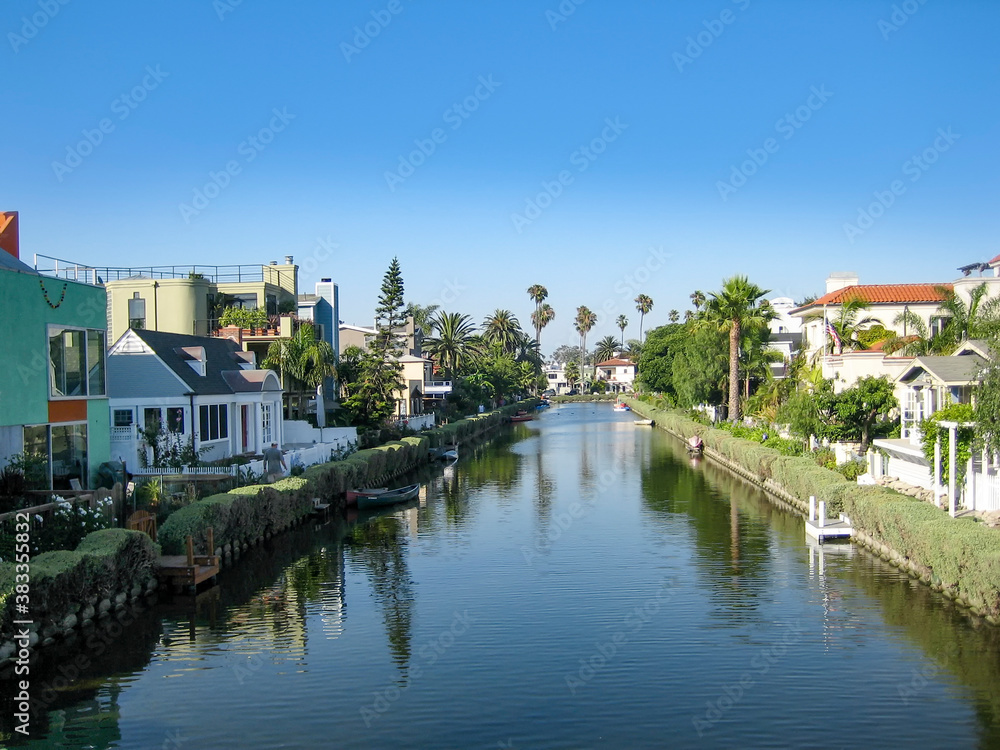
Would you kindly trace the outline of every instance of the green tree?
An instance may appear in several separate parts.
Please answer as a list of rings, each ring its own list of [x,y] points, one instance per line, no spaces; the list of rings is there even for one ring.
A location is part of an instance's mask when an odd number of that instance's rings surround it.
[[[498,309],[485,318],[483,325],[483,339],[489,345],[498,344],[503,352],[510,353],[515,352],[519,339],[523,334],[518,320],[511,311]]]
[[[671,372],[674,389],[677,395],[678,405],[687,408],[700,404],[717,404],[721,402],[727,371],[726,334],[715,327],[703,326],[684,327],[691,333],[684,336],[678,351],[674,355],[671,367]]]
[[[666,395],[676,402],[677,395],[673,382],[673,363],[675,355],[683,350],[685,342],[691,332],[689,328],[680,324],[672,323],[652,329],[647,335],[645,344],[642,349],[642,355],[637,361],[640,380],[648,390]]]
[[[964,300],[952,289],[945,287],[936,287],[937,291],[944,295],[944,300],[940,303],[939,312],[948,319],[940,334],[939,350],[945,353],[950,353],[968,339],[985,338],[993,338],[1000,328],[1000,316],[998,312],[1000,298],[988,299],[988,287],[984,282],[970,290],[968,303]]]
[[[433,304],[426,306],[422,306],[412,302],[407,305],[405,312],[405,317],[412,317],[414,322],[414,326],[423,330],[425,334],[430,332],[434,317],[440,308],[438,304]]]
[[[565,375],[567,382],[571,388],[575,388],[579,384],[580,378],[580,370],[578,365],[573,361],[571,361],[565,365]]]
[[[974,397],[975,405],[973,417],[976,424],[976,431],[985,449],[992,453],[1000,452],[1000,354],[994,353],[992,357],[984,363],[979,372],[978,383],[974,390]]]
[[[653,302],[652,298],[644,294],[639,294],[634,301],[636,304],[636,308],[640,315],[640,333],[639,340],[643,341],[643,326],[644,316],[650,312],[653,307]]]
[[[621,334],[621,340],[624,346],[625,338],[625,330],[629,322],[627,318],[624,314],[620,314],[616,320],[616,327],[620,328]]]
[[[860,453],[867,452],[877,421],[886,419],[892,410],[898,408],[898,402],[894,395],[893,384],[884,376],[867,376],[858,380],[856,384],[836,396],[834,403],[834,412],[846,438],[861,441]]]
[[[671,309],[668,314],[668,318],[671,323],[677,323],[680,319],[680,313],[675,309]]]
[[[553,354],[552,359],[555,363],[561,366],[565,366],[568,362],[580,361],[582,352],[580,348],[576,346],[560,345]]]
[[[540,319],[539,312],[542,304],[548,296],[548,290],[542,285],[538,284],[534,284],[527,289],[527,293],[529,297],[535,304],[535,308],[531,316],[532,323],[535,327],[536,335],[536,340],[540,339],[541,328],[545,326],[540,325]]]
[[[705,305],[702,317],[703,324],[727,333],[729,337],[729,354],[728,417],[734,422],[740,418],[739,358],[742,331],[748,329],[765,326],[773,313],[769,305],[762,308],[761,300],[768,292],[749,281],[746,276],[736,275],[724,281],[721,291],[711,293]]]
[[[862,314],[869,309],[868,303],[859,296],[852,296],[843,301],[833,316],[827,318],[827,323],[834,328],[837,333],[843,349],[850,350],[863,349],[864,347],[858,339],[858,335],[866,328],[871,325],[879,322],[876,318]],[[806,317],[806,320],[822,319],[823,313],[814,313]],[[836,343],[828,330],[826,334],[833,347]]]
[[[616,352],[621,349],[621,344],[612,336],[605,336],[596,344],[595,359],[599,363],[613,358]]]
[[[378,305],[376,309],[376,331],[368,350],[362,358],[358,383],[352,388],[353,392],[344,405],[353,413],[355,423],[360,425],[377,426],[390,417],[396,410],[396,392],[403,387],[401,380],[402,367],[398,360],[403,352],[404,340],[401,332],[406,320],[406,316],[403,299],[404,285],[398,259],[394,257],[383,279]]]
[[[587,351],[586,342],[587,335],[597,322],[597,316],[587,306],[580,306],[577,310],[577,314],[575,320],[575,328],[581,337],[581,377],[584,373],[585,359]]]
[[[543,303],[532,313],[531,318],[532,323],[536,331],[536,335],[535,340],[539,342],[540,348],[540,336],[542,329],[548,325],[555,317],[554,309],[547,303]]]
[[[424,348],[434,359],[444,372],[447,379],[452,380],[463,372],[463,368],[480,350],[480,341],[476,334],[476,329],[470,317],[462,314],[441,312],[437,314],[432,323],[432,329],[435,335],[424,340]]]
[[[948,444],[948,429],[940,426],[940,421],[952,421],[961,424],[973,424],[975,420],[975,410],[971,404],[952,404],[939,410],[920,423],[921,442],[924,455],[933,469],[934,463],[935,445],[940,435],[942,445],[941,458],[942,481],[946,482],[950,472],[950,458]],[[973,442],[975,438],[975,428],[961,426],[956,429],[956,478],[959,484],[964,480],[968,461],[971,455]]]
[[[706,302],[706,297],[704,293],[699,290],[695,290],[690,296],[691,300],[696,312],[701,310],[701,306]]]

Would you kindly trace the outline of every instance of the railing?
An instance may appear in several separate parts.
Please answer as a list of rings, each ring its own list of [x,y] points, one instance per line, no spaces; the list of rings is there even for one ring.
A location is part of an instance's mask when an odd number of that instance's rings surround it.
[[[60,497],[61,501],[51,502],[0,514],[0,535],[13,535],[17,529],[17,516],[23,514],[27,516],[30,526],[30,534],[34,535],[45,523],[49,522],[55,513],[67,503],[72,507],[84,505],[91,510],[99,509],[110,525],[114,525],[114,506],[102,501],[111,496],[110,491],[104,489],[92,491],[77,491],[63,490],[32,493],[36,497]]]
[[[278,285],[283,274],[290,274],[290,271],[263,264],[222,266],[188,265],[123,267],[94,267],[72,261],[39,254],[34,254],[35,270],[42,274],[97,285],[110,281],[139,276],[156,279],[202,278],[214,283],[253,282],[269,281]]]

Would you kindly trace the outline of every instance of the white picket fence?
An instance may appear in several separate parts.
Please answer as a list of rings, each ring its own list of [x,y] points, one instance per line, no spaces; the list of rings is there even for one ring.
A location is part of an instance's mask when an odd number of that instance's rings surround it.
[[[132,474],[137,477],[150,477],[180,474],[189,475],[228,475],[234,477],[249,473],[259,476],[264,474],[264,460],[258,459],[241,465],[223,466],[185,466],[180,468],[162,467],[152,467],[133,470]],[[347,446],[339,442],[317,444],[308,448],[288,450],[283,453],[286,467],[284,474],[288,474],[293,466],[300,465],[304,468],[317,464],[330,461],[333,453],[338,450],[343,450]]]
[[[980,511],[1000,511],[1000,476],[995,469],[988,469],[984,472],[969,472],[966,479],[965,496],[966,509]]]

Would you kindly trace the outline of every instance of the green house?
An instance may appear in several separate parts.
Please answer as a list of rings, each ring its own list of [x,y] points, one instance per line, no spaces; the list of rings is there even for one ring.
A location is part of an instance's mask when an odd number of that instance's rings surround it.
[[[110,459],[109,408],[106,387],[106,292],[103,286],[40,274],[19,259],[17,213],[0,213],[0,298],[6,321],[0,328],[0,347],[4,373],[0,380],[0,468],[14,455],[25,451],[45,456],[50,486],[54,490],[95,487],[98,465]]]

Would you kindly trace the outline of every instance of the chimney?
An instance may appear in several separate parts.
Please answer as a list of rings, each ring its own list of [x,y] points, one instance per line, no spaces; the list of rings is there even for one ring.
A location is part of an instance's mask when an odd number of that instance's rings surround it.
[[[832,272],[826,280],[826,293],[830,293],[847,287],[859,285],[859,277],[857,272]]]
[[[0,248],[10,254],[15,258],[19,258],[19,235],[18,212],[14,211],[0,212]]]
[[[285,258],[285,265],[293,265],[293,256],[291,255],[286,255]]]

